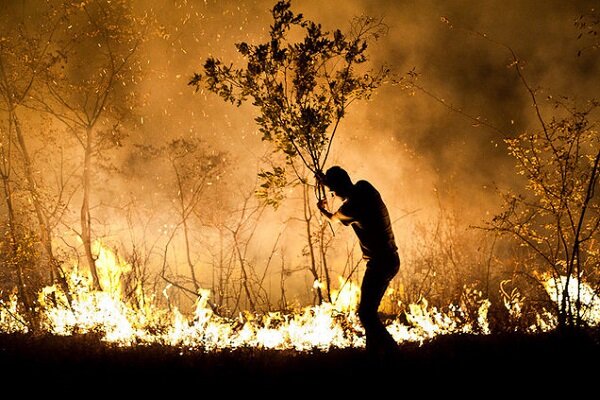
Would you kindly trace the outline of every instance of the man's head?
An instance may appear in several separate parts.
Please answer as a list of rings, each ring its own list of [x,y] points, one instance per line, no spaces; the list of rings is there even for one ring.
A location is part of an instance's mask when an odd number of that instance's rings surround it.
[[[326,171],[324,184],[338,196],[345,198],[349,196],[353,186],[353,184],[347,172],[342,168],[338,166],[333,166]]]

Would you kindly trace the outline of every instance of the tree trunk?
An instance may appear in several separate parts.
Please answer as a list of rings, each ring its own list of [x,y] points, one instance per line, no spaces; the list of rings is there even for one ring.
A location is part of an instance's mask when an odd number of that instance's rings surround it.
[[[327,250],[325,242],[325,232],[327,227],[328,226],[324,225],[320,227],[319,234],[319,247],[321,259],[323,274],[324,272],[326,292],[327,301],[332,302],[331,295],[331,280],[329,268],[327,262],[326,254]]]
[[[53,254],[52,237],[52,233],[47,216],[43,209],[40,199],[38,188],[33,171],[33,167],[23,132],[15,109],[14,108],[9,111],[11,120],[14,125],[18,146],[22,156],[25,177],[27,181],[27,186],[35,212],[39,227],[39,239],[46,255],[49,268],[51,282],[58,282],[61,286],[70,304],[71,298],[67,282],[63,272],[60,268],[59,263]]]
[[[249,285],[250,284],[248,275],[246,269],[245,258],[241,251],[237,236],[237,231],[233,233],[233,237],[235,249],[240,265],[242,276],[242,285],[250,306],[250,311],[256,311],[256,305],[253,296],[252,291]]]
[[[16,221],[12,199],[12,190],[9,178],[9,167],[4,171],[2,171],[2,177],[4,193],[7,208],[9,232],[10,248],[12,253],[11,256],[15,266],[15,272],[17,279],[17,288],[19,299],[22,302],[27,320],[28,326],[33,332],[37,331],[38,327],[37,319],[35,313],[35,307],[27,292],[23,268],[23,263],[19,253],[19,246],[17,233],[15,229]]]
[[[81,237],[83,244],[87,262],[92,276],[92,285],[95,290],[102,290],[95,262],[95,258],[92,253],[91,242],[91,217],[89,200],[91,188],[91,170],[93,139],[92,141],[93,130],[92,126],[86,129],[86,137],[83,174],[83,197],[80,215],[81,227]]]

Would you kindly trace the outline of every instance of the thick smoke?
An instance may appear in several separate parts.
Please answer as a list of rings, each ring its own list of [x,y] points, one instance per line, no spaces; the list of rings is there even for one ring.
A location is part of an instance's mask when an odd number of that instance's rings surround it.
[[[578,43],[574,19],[591,8],[594,1],[566,2],[561,1],[429,2],[345,0],[341,1],[294,1],[291,6],[307,18],[321,23],[326,30],[347,29],[352,18],[361,14],[381,18],[390,27],[387,35],[371,46],[373,65],[387,64],[400,75],[414,68],[420,74],[417,83],[431,95],[419,90],[410,93],[393,86],[382,87],[371,101],[353,105],[339,128],[330,162],[347,167],[353,179],[368,179],[380,189],[390,208],[399,240],[409,247],[415,224],[434,220],[442,208],[455,211],[466,225],[479,224],[498,211],[499,199],[496,188],[506,188],[515,184],[513,160],[507,156],[503,140],[535,125],[535,115],[528,94],[512,69],[510,47],[525,64],[524,74],[543,100],[549,94],[585,97],[594,95],[593,88],[598,86],[598,56],[594,54],[577,57]],[[157,116],[165,108],[168,118],[158,118],[169,125],[155,134],[191,132],[231,152],[236,168],[232,180],[252,183],[259,157],[269,150],[261,141],[252,119],[254,110],[248,106],[237,109],[210,93],[191,94],[184,84],[191,73],[200,70],[203,59],[210,55],[234,62],[239,61],[233,44],[242,41],[265,41],[270,20],[271,1],[224,1],[180,2],[176,9],[157,1],[154,7],[173,14],[174,21],[164,20],[165,30],[170,32],[170,39],[152,53],[152,62],[166,71],[159,89],[152,83],[153,102]],[[277,211],[271,225],[265,219],[261,228],[265,241],[258,251],[264,251],[280,224],[300,210],[290,204]],[[479,125],[450,106],[482,121]]]
[[[525,75],[543,100],[547,94],[588,97],[597,85],[597,53],[577,57],[578,43],[574,19],[592,8],[594,1],[565,2],[557,1],[446,2],[355,1],[294,1],[291,7],[309,19],[322,23],[325,29],[346,29],[354,16],[365,15],[383,18],[390,32],[371,47],[372,60],[375,65],[386,63],[401,75],[413,68],[419,73],[418,84],[439,99],[473,117],[481,118],[485,124],[475,125],[472,121],[419,90],[412,95],[395,87],[382,87],[371,102],[353,105],[341,125],[332,160],[347,167],[357,178],[372,179],[387,192],[399,209],[412,210],[415,204],[433,206],[441,192],[449,194],[460,203],[468,197],[469,208],[489,208],[488,197],[494,202],[494,185],[509,186],[513,178],[512,161],[507,155],[502,140],[531,127],[535,123],[530,98],[509,65],[512,57],[504,45],[512,48],[525,63]],[[182,1],[173,3],[155,0],[138,5],[156,10],[166,33],[165,40],[148,49],[148,61],[160,74],[161,79],[148,81],[149,106],[146,123],[154,127],[141,140],[147,141],[167,136],[193,134],[230,151],[241,171],[247,171],[244,180],[251,180],[258,160],[269,149],[261,141],[253,121],[254,110],[248,106],[237,109],[210,93],[192,94],[186,83],[191,73],[200,71],[203,60],[211,54],[224,60],[239,61],[234,46],[236,42],[265,40],[271,18],[269,11],[273,4],[269,1]]]
[[[329,162],[346,168],[354,180],[367,179],[379,188],[390,209],[401,248],[408,246],[416,224],[435,219],[441,207],[451,209],[461,216],[465,225],[478,224],[498,211],[499,198],[495,187],[506,188],[515,184],[513,160],[508,157],[502,140],[536,126],[530,97],[511,67],[510,47],[526,63],[523,72],[542,100],[549,95],[587,99],[600,87],[598,51],[576,55],[581,46],[573,20],[591,9],[597,1],[459,1],[336,0],[328,1],[292,1],[293,10],[323,25],[325,30],[347,29],[353,17],[363,15],[383,18],[390,32],[371,46],[372,64],[387,64],[399,75],[415,69],[421,89],[409,91],[390,85],[382,87],[370,101],[353,104],[339,127]],[[160,36],[150,35],[140,54],[146,69],[139,87],[144,104],[139,111],[139,126],[119,153],[120,169],[126,171],[122,189],[112,187],[112,193],[122,193],[124,204],[132,195],[149,203],[157,216],[174,204],[160,196],[161,182],[165,182],[163,166],[138,160],[134,144],[158,145],[177,138],[200,138],[217,152],[226,152],[227,170],[211,185],[227,193],[230,206],[253,189],[262,158],[269,155],[270,148],[261,138],[254,121],[255,111],[249,103],[236,108],[210,92],[194,92],[187,83],[194,72],[201,72],[204,60],[211,55],[235,63],[241,61],[234,46],[238,41],[261,42],[267,39],[274,0],[147,0],[133,2],[138,13],[154,15]],[[249,251],[263,263],[285,223],[286,236],[279,242],[291,251],[285,265],[299,264],[302,226],[297,224],[299,195],[293,191],[290,201],[277,210],[267,210],[254,237],[257,244]],[[340,229],[338,245],[352,247],[352,235]],[[206,208],[220,208],[224,203],[207,203]],[[469,117],[481,118],[482,123],[476,125]],[[165,227],[170,222],[157,219]]]

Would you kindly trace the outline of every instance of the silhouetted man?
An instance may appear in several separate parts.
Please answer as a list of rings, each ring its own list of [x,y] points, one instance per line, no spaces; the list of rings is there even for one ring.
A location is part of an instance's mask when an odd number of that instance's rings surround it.
[[[378,313],[378,309],[383,296],[391,280],[398,272],[400,265],[400,261],[388,211],[378,191],[368,181],[360,180],[354,184],[345,170],[338,166],[333,166],[327,170],[325,174],[320,173],[316,175],[317,180],[327,187],[337,196],[342,198],[343,202],[337,211],[331,212],[326,209],[326,199],[320,200],[318,207],[322,214],[331,220],[338,220],[345,225],[351,225],[359,240],[363,258],[367,260],[365,273],[362,281],[360,302],[358,308],[358,316],[365,330],[367,351],[373,354],[382,355],[389,351],[397,350],[397,344],[380,319]]]

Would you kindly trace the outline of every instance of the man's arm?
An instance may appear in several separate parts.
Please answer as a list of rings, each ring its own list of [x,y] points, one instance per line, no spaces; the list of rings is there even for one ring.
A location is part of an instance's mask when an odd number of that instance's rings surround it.
[[[330,220],[332,220],[334,215],[335,214],[327,210],[326,205],[326,199],[322,199],[318,201],[317,206],[317,207],[324,216]]]
[[[317,207],[324,216],[330,220],[336,220],[340,222],[345,225],[348,225],[355,220],[351,217],[344,214],[340,208],[335,212],[330,212],[326,207],[326,203],[327,205],[326,199],[322,199],[317,203]]]

